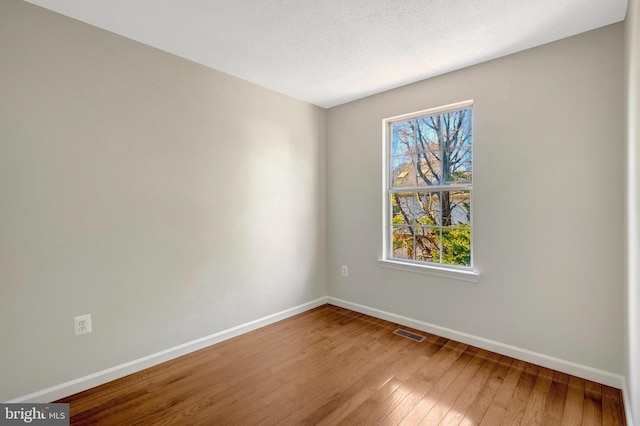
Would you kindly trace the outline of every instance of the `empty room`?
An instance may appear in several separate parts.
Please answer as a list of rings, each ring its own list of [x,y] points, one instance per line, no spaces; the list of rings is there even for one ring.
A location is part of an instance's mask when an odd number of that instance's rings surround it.
[[[444,0],[260,1],[0,0],[0,424],[148,425],[449,424],[580,424],[631,425],[640,423],[640,0],[448,1]]]

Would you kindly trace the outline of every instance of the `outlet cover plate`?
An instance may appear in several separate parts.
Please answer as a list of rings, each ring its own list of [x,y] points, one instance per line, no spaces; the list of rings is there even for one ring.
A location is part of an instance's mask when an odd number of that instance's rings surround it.
[[[92,332],[91,314],[74,317],[74,332],[75,336],[78,336],[90,333]]]

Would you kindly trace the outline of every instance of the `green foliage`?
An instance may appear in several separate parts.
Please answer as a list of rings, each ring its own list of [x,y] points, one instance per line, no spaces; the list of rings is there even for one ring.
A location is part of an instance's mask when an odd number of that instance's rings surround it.
[[[442,250],[442,263],[454,265],[469,266],[471,262],[471,238],[469,226],[468,224],[461,224],[459,228],[446,228],[442,230]]]

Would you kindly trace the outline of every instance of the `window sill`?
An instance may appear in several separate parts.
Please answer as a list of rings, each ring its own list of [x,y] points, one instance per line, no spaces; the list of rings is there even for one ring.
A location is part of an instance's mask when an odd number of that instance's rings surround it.
[[[437,276],[469,282],[479,282],[479,273],[474,270],[460,270],[450,269],[427,265],[422,265],[394,260],[379,259],[378,262],[381,267],[411,272]]]

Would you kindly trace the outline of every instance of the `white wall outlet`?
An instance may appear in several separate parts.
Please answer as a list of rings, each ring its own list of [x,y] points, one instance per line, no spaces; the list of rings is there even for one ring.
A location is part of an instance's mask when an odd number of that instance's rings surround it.
[[[341,268],[341,273],[342,277],[348,277],[348,266],[344,265],[342,265]]]
[[[92,332],[91,314],[74,317],[74,332],[75,336],[78,336]]]

